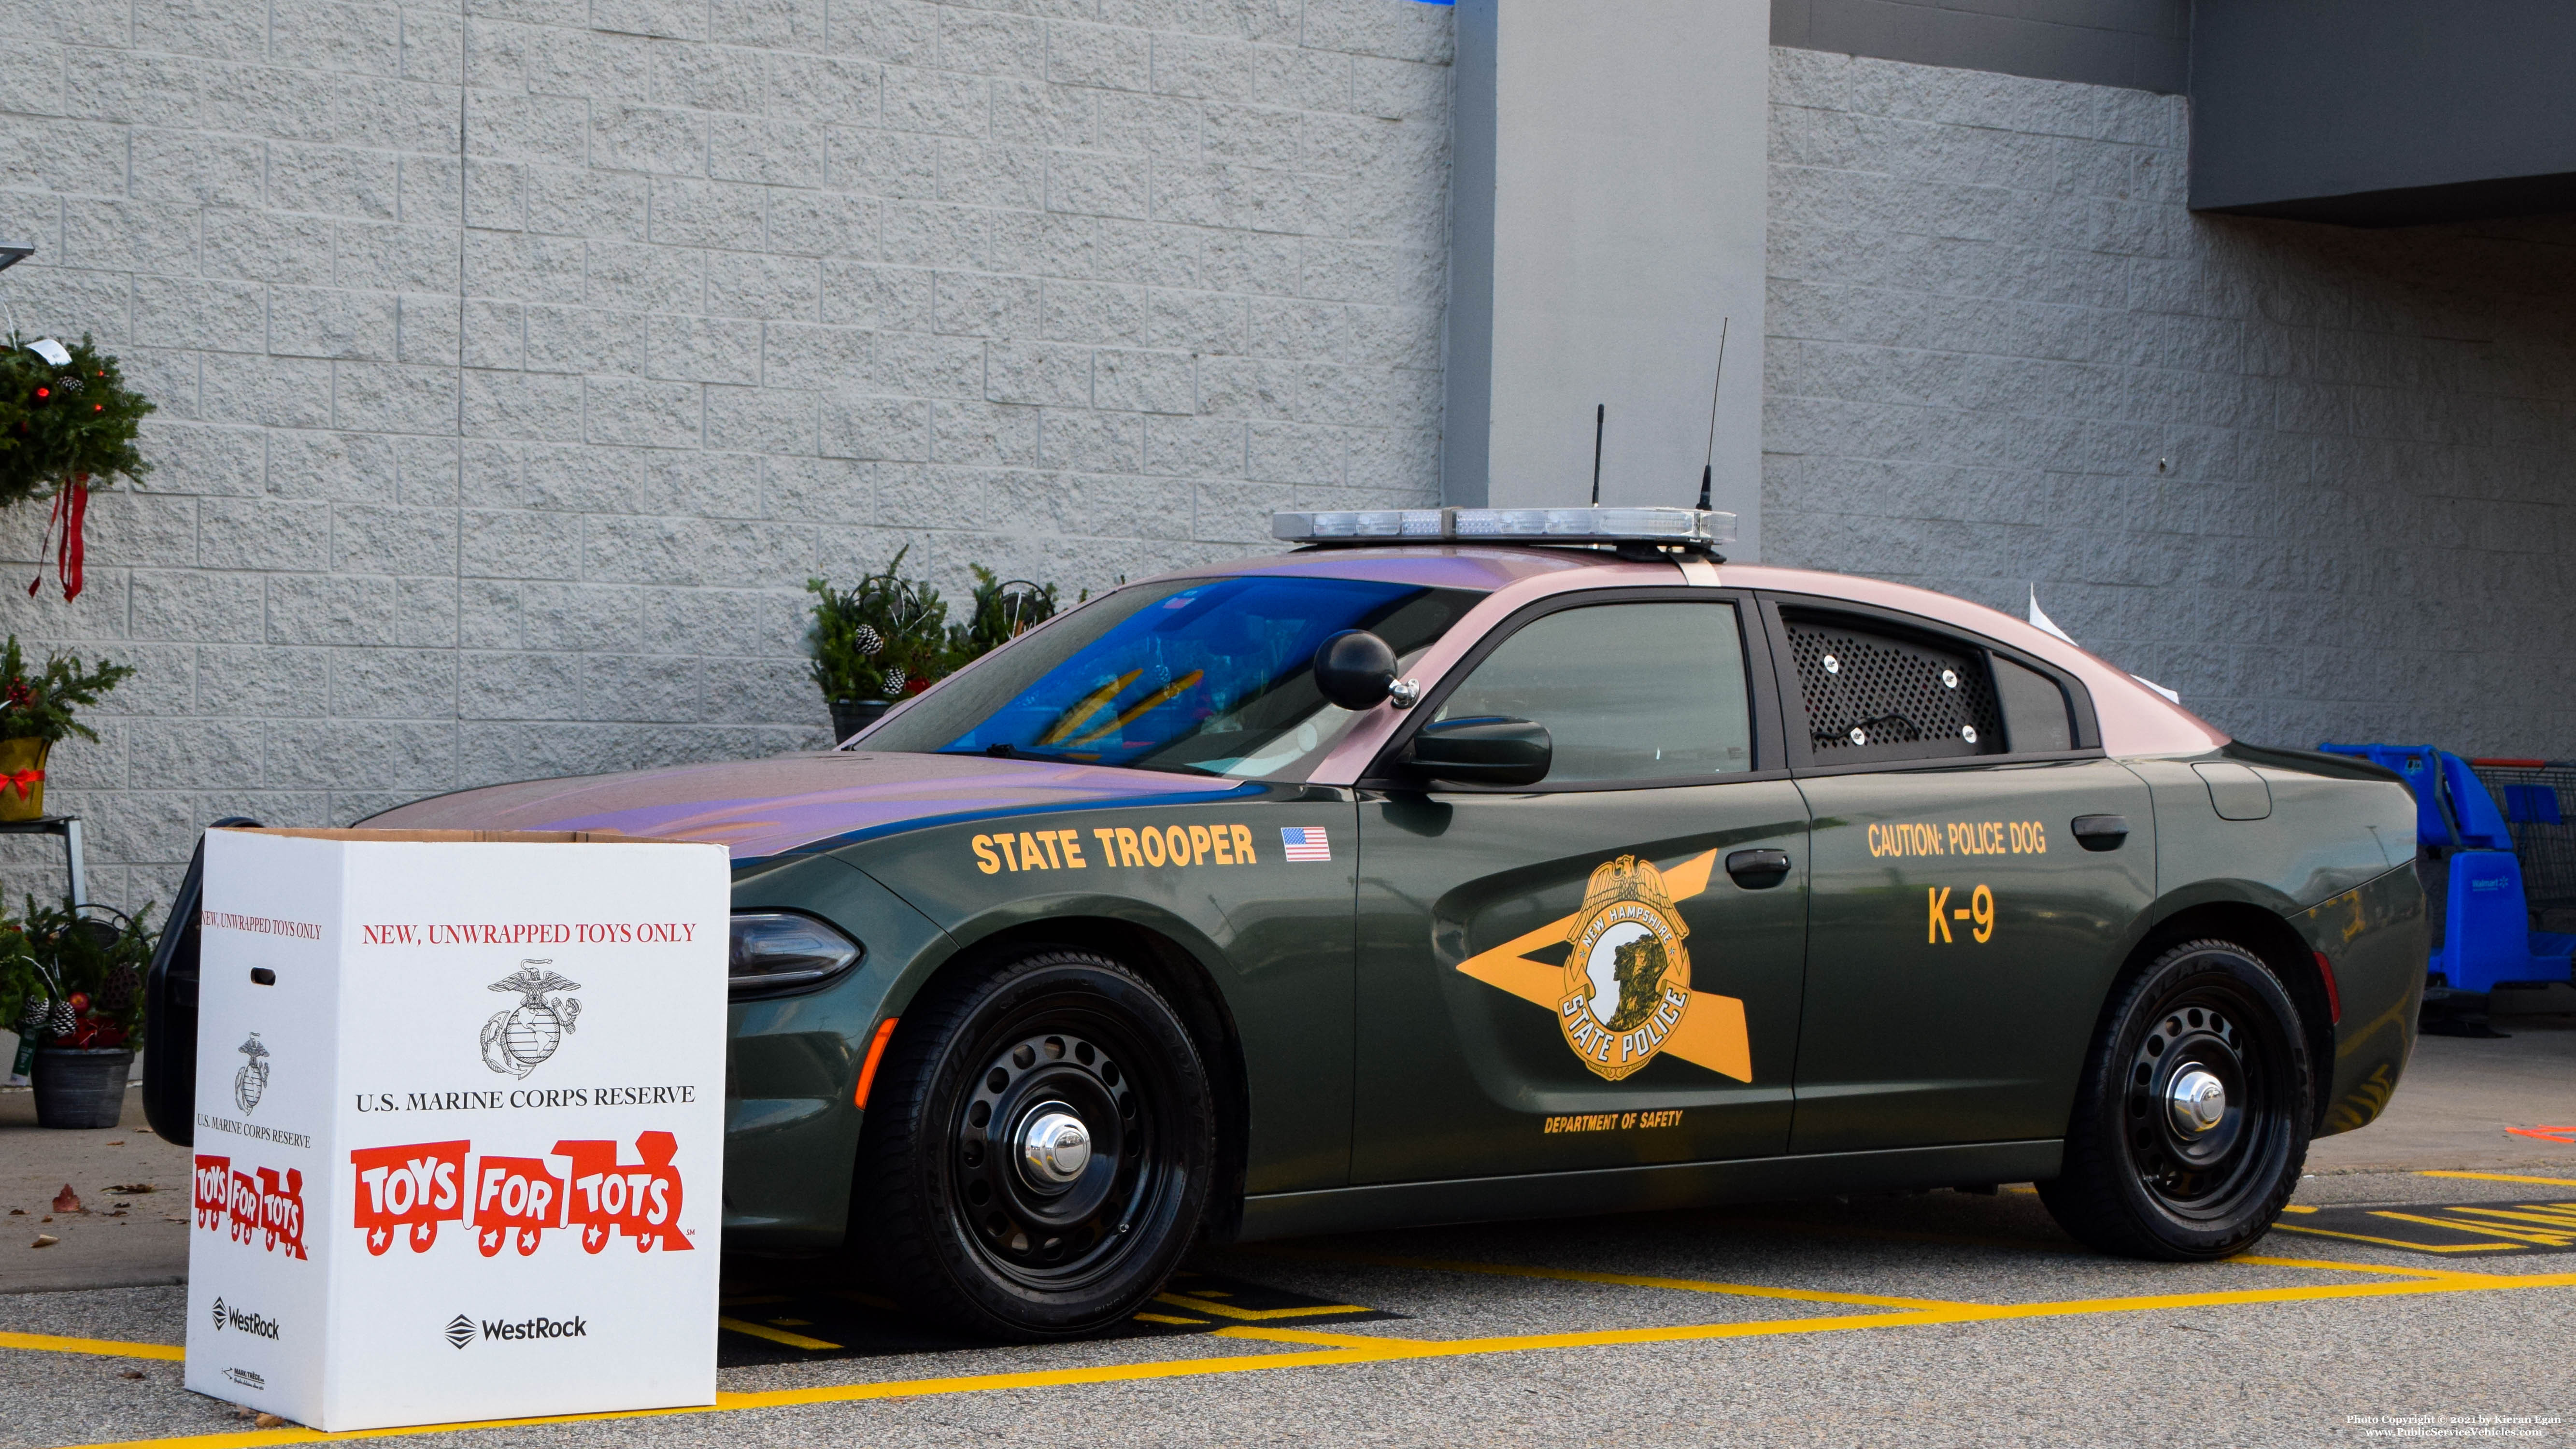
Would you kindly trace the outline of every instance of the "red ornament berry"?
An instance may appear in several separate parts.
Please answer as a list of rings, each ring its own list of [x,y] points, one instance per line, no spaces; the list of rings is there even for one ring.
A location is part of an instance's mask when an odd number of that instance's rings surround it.
[[[38,387],[35,394],[37,398],[42,399],[46,398],[50,396],[50,389],[43,387]]]

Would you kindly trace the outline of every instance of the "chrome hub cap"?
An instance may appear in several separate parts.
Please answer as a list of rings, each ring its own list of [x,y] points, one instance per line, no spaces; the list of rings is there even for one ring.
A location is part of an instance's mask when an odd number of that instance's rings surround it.
[[[2167,1099],[2175,1128],[2186,1136],[2195,1137],[2213,1130],[2223,1121],[2227,1106],[2225,1086],[2217,1076],[2205,1070],[2193,1069],[2176,1074],[2169,1083]]]
[[[1092,1159],[1091,1134],[1081,1119],[1050,1103],[1028,1117],[1018,1137],[1021,1162],[1032,1184],[1044,1189],[1059,1189],[1078,1180]]]

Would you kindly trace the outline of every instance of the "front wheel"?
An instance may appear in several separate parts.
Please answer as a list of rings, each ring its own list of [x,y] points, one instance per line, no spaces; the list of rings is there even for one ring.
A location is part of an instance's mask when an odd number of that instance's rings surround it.
[[[2101,1252],[2174,1261],[2217,1259],[2242,1251],[2267,1232],[2296,1186],[2311,1133],[2310,1065],[2297,1011],[2277,977],[2256,955],[2226,940],[2196,940],[2170,948],[2126,987],[2092,1047],[2070,1125],[2061,1177],[2037,1185],[2044,1203],[2064,1229]]]
[[[1084,952],[1048,951],[937,984],[905,1015],[868,1106],[853,1213],[879,1276],[906,1304],[976,1333],[1028,1341],[1096,1333],[1126,1318],[1160,1289],[1195,1239],[1205,1209],[1214,1158],[1213,1099],[1205,1069],[1179,1015],[1146,983],[1114,960]]]

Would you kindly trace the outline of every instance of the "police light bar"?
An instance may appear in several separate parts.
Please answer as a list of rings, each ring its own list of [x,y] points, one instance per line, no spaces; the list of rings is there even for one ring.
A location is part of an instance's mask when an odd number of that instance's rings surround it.
[[[1554,508],[1448,508],[1281,512],[1274,514],[1273,536],[1284,541],[1318,545],[1396,542],[1639,543],[1704,551],[1734,541],[1736,516],[1730,512],[1674,507],[1597,506]]]

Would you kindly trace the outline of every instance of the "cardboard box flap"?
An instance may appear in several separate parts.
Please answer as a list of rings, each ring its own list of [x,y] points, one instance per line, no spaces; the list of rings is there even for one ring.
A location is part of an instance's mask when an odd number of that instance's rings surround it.
[[[696,844],[719,843],[676,838],[635,836],[615,831],[527,831],[448,829],[382,829],[282,827],[216,827],[229,833],[234,833],[353,842],[454,843],[498,842],[507,843],[597,843]]]

